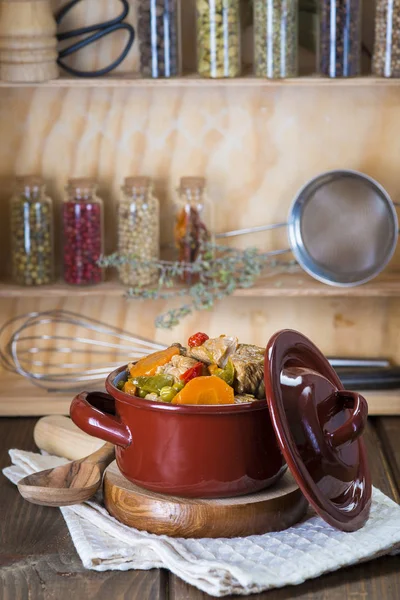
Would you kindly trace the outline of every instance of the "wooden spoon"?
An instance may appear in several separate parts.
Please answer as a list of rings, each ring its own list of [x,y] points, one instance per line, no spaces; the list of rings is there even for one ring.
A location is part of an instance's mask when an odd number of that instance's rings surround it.
[[[66,458],[72,461],[84,458],[98,450],[104,445],[104,441],[86,434],[74,424],[70,418],[58,415],[51,415],[43,417],[36,423],[33,434],[36,445],[50,454]]]
[[[55,468],[42,471],[23,478],[18,484],[19,493],[28,501],[35,504],[57,507],[77,504],[85,501],[92,497],[101,486],[103,473],[106,468],[115,458],[114,444],[106,443],[98,450],[87,457]]]

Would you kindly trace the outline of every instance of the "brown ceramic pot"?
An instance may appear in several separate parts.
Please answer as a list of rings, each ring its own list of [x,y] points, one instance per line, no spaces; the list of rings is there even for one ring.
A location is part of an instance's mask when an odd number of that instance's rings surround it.
[[[153,491],[181,496],[210,498],[217,497],[231,497],[255,492],[270,486],[281,477],[286,468],[270,419],[267,402],[263,400],[247,404],[208,406],[184,405],[174,405],[142,399],[127,394],[117,389],[116,382],[124,376],[127,367],[122,367],[109,375],[106,381],[106,389],[110,395],[81,393],[73,400],[70,412],[72,420],[83,430],[89,434],[115,444],[117,463],[124,476],[132,482]]]

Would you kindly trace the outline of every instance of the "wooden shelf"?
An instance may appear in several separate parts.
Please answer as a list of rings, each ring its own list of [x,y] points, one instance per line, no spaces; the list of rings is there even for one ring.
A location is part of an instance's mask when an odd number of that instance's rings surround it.
[[[168,87],[172,88],[183,87],[205,88],[216,87],[243,87],[250,88],[293,87],[315,86],[320,87],[330,86],[351,87],[375,86],[388,87],[400,87],[400,79],[380,78],[369,76],[350,78],[337,78],[333,79],[316,76],[304,76],[290,79],[272,80],[257,78],[251,75],[243,77],[227,79],[216,79],[202,78],[195,74],[186,75],[181,77],[166,79],[145,79],[130,73],[121,73],[99,78],[81,78],[63,77],[43,83],[17,83],[0,81],[0,88],[40,87],[45,88],[77,88],[140,87],[147,88]]]
[[[350,288],[330,286],[320,283],[301,271],[299,273],[293,274],[276,275],[269,278],[262,278],[251,288],[237,290],[234,295],[238,297],[368,297],[400,297],[400,272],[391,272],[384,274],[370,282],[360,286]],[[27,288],[10,284],[0,284],[0,298],[11,298],[26,297],[35,298],[50,297],[54,298],[92,296],[120,297],[124,295],[126,288],[115,282],[110,281],[96,286],[81,286],[73,287],[62,283],[58,283],[51,286],[33,287]],[[169,291],[183,289],[178,286]]]
[[[0,376],[0,417],[23,416],[40,416],[51,414],[67,415],[74,393],[49,393],[36,387],[20,376],[2,372]],[[369,405],[369,415],[389,415],[400,414],[400,389],[391,391],[371,392],[364,393]],[[101,389],[101,384],[97,389]]]

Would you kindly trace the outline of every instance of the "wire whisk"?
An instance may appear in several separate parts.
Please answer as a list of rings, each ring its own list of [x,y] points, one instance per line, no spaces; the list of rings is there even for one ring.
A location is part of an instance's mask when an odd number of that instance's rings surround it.
[[[38,387],[53,392],[77,391],[84,385],[89,386],[102,383],[111,371],[126,362],[138,360],[152,352],[166,348],[166,346],[136,335],[131,335],[120,329],[101,322],[69,311],[56,309],[42,312],[32,312],[18,316],[6,322],[0,329],[0,362],[6,370],[22,375]]]

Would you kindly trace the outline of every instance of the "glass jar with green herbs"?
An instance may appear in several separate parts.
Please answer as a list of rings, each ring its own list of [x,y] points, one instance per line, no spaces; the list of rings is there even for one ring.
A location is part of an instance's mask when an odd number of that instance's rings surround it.
[[[380,77],[385,77],[400,78],[400,0],[377,0],[376,6],[374,51],[373,55],[372,70],[373,74]]]
[[[254,0],[254,70],[256,76],[274,79],[293,77],[297,76],[298,60],[298,0]]]
[[[52,200],[46,195],[44,180],[40,177],[20,177],[17,181],[16,191],[11,199],[11,232],[12,254],[12,277],[15,284],[29,286],[34,286],[50,284],[53,280],[54,275],[53,252],[53,217]]]
[[[198,72],[201,76],[211,78],[226,78],[239,76],[241,71],[240,17],[239,10],[239,0],[196,0],[197,12],[197,58]]]
[[[120,255],[127,259],[131,258],[139,261],[136,265],[127,262],[119,267],[120,282],[129,286],[142,286],[157,283],[159,273],[157,267],[154,263],[159,260],[160,248],[159,201],[152,193],[152,181],[146,177],[130,177],[125,179],[121,197],[118,206],[118,242]]]

